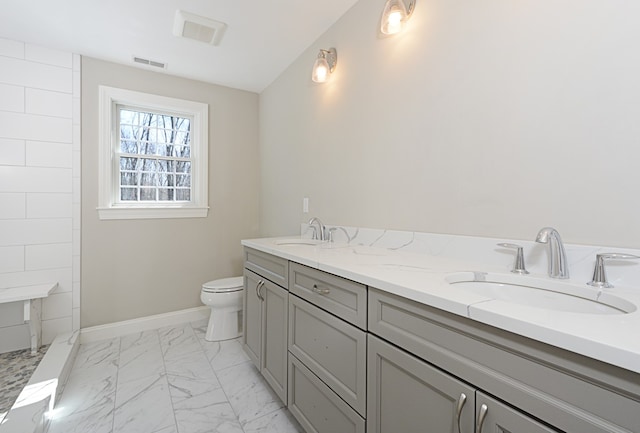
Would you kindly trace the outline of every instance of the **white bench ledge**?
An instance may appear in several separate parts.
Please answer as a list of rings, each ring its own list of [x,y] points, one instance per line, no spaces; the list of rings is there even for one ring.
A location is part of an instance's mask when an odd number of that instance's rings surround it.
[[[57,287],[58,283],[52,283],[18,287],[0,288],[0,303],[5,303],[23,301],[33,299],[37,299],[46,297]]]
[[[52,283],[36,285],[18,287],[0,288],[0,303],[23,302],[23,319],[25,323],[29,323],[31,343],[31,353],[35,354],[41,346],[42,334],[42,327],[41,323],[42,317],[42,298],[48,297],[51,292],[58,286],[58,282]]]

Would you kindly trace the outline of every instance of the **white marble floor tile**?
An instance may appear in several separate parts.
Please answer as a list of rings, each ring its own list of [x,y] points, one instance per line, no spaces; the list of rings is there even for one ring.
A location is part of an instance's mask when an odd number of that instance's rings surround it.
[[[212,404],[220,403],[227,400],[226,396],[217,378],[201,379],[167,375],[171,399],[174,407],[184,407],[190,404],[198,406],[201,402]]]
[[[162,353],[158,332],[154,330],[126,336],[121,338],[121,349],[119,361],[118,383],[122,383],[150,376],[155,376],[163,373],[165,368]]]
[[[164,358],[169,358],[169,359],[183,354],[197,352],[202,350],[198,339],[195,334],[193,329],[189,323],[185,323],[187,324],[162,328],[158,330]]]
[[[169,357],[165,357],[164,360],[165,368],[168,375],[181,376],[185,377],[207,379],[216,378],[213,369],[208,361],[206,356],[201,348],[200,351],[188,353],[174,353]]]
[[[113,420],[115,401],[114,402],[115,393],[102,397],[84,395],[91,401],[83,401],[83,395],[76,394],[77,390],[65,388],[62,398],[58,402],[47,433],[113,433]]]
[[[176,426],[174,425],[173,425],[157,430],[154,432],[152,433],[179,433]]]
[[[189,378],[169,376],[170,390],[179,433],[237,433],[243,433],[241,426],[226,396],[217,379],[206,379],[202,380]]]
[[[249,357],[246,354],[242,346],[242,338],[218,342],[209,342],[204,339],[205,333],[200,334],[196,331],[199,338],[201,336],[201,344],[214,371],[216,371],[249,361]]]
[[[54,412],[48,433],[298,433],[302,430],[244,353],[241,338],[222,342],[208,342],[204,340],[207,322],[203,321],[133,334],[123,337],[81,346],[67,384]]]
[[[199,408],[175,408],[175,414],[179,433],[244,433],[242,428],[230,404],[226,402]]]
[[[114,416],[114,433],[147,433],[170,427],[175,424],[175,420],[166,375],[151,376],[120,384],[116,392],[116,404]]]
[[[216,372],[222,386],[242,426],[246,423],[285,406],[271,389],[251,362],[246,362]]]
[[[115,377],[117,373],[120,348],[120,342],[118,338],[99,342],[92,343],[85,345],[81,345],[80,347],[70,374],[70,379],[75,378],[91,381],[95,381],[102,380],[108,377]]]
[[[283,408],[248,422],[243,427],[245,433],[304,433],[304,429],[301,427],[288,410]]]

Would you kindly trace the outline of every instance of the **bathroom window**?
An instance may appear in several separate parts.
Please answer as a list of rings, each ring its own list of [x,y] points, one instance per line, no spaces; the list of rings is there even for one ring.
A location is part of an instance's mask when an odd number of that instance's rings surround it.
[[[207,216],[208,108],[206,104],[108,87],[100,85],[100,164],[99,215],[101,219],[117,219],[203,217]]]

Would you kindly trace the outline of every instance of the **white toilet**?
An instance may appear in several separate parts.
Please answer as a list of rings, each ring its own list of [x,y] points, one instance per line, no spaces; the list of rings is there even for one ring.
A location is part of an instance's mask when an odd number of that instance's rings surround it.
[[[215,280],[203,284],[201,292],[201,301],[206,305],[211,307],[211,313],[205,337],[206,341],[221,341],[236,338],[242,335],[242,311],[243,289],[243,277],[234,277]]]

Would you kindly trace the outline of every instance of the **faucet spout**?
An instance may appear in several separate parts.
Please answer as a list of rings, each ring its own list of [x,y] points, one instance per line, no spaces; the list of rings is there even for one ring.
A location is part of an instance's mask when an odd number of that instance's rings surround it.
[[[318,228],[318,229],[314,231],[313,238],[314,239],[319,238],[319,240],[323,241],[327,240],[326,229],[319,218],[315,217],[314,217],[309,220],[308,225],[315,228],[313,224],[317,224]]]
[[[544,227],[538,233],[535,241],[539,243],[544,243],[548,245],[549,264],[548,269],[548,275],[552,278],[565,279],[569,279],[569,272],[566,254],[560,235],[554,228],[548,227]]]

